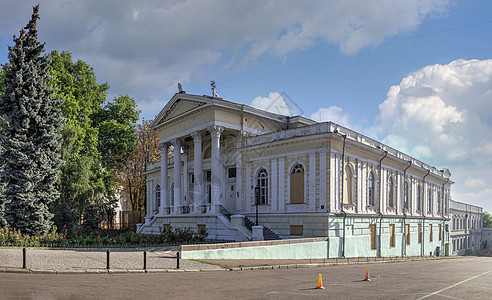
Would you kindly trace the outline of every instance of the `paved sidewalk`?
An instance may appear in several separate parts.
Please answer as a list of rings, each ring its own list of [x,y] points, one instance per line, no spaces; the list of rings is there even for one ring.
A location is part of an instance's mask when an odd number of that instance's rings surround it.
[[[206,259],[202,261],[180,259],[180,269],[177,269],[177,247],[168,247],[166,248],[142,249],[110,249],[110,270],[106,269],[107,263],[107,255],[106,250],[68,249],[42,249],[28,248],[26,254],[26,269],[23,269],[23,255],[22,248],[0,248],[0,273],[58,273],[62,274],[71,273],[142,273],[175,272],[228,271],[267,269],[281,269],[319,267],[344,264],[363,264],[386,263],[406,261],[445,259],[441,257],[408,257],[378,258],[319,259],[281,260],[248,260],[240,259],[216,260]],[[143,269],[144,257],[144,249],[147,253],[146,270]],[[459,258],[455,256],[445,258]]]
[[[75,249],[71,250],[27,248],[26,255],[26,265],[27,269],[22,269],[23,263],[23,255],[22,248],[0,248],[0,273],[5,272],[24,272],[65,273],[69,272],[74,273],[98,273],[109,272],[106,268],[107,264],[107,255],[106,250],[95,250]],[[143,269],[144,260],[143,249],[110,249],[110,272],[145,272]],[[148,272],[162,272],[177,271],[177,260],[176,255],[178,248],[173,247],[165,248],[145,249],[147,252],[146,268]],[[180,259],[180,270],[192,270],[196,271],[209,270],[221,270],[221,266]]]

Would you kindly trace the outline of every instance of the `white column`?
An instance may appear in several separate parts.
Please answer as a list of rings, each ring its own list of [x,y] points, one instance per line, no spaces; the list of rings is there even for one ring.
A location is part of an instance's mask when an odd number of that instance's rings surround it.
[[[320,210],[322,204],[325,208],[321,211],[325,211],[328,210],[327,196],[326,191],[327,193],[327,163],[326,158],[327,160],[326,152],[321,152],[320,155]]]
[[[238,135],[236,142],[236,197],[236,210],[242,212],[240,211],[244,211],[242,198],[243,200],[244,198],[244,193],[242,181],[242,164],[241,153],[239,150],[242,146],[242,134],[241,131]]]
[[[309,184],[308,203],[309,211],[312,212],[316,210],[316,172],[317,168],[316,159],[316,153],[311,153],[309,156],[309,174]]]
[[[271,180],[271,210],[273,211],[277,211],[278,209],[277,202],[278,204],[278,189],[277,185],[278,181],[277,160],[276,158],[271,160],[271,169],[272,167],[271,175],[272,173]]]
[[[183,186],[182,188],[182,192],[183,198],[182,196],[183,201],[182,205],[189,205],[190,203],[189,194],[188,163],[188,153],[189,147],[187,146],[183,146],[183,159],[182,182]]]
[[[174,214],[176,214],[180,213],[179,209],[181,205],[181,141],[177,139],[174,139],[170,141],[173,144],[174,148],[174,184]]]
[[[199,205],[203,203],[205,194],[203,191],[203,166],[202,143],[202,139],[203,135],[201,131],[196,131],[191,134],[194,140],[194,191],[194,211],[195,213],[199,211]]]
[[[330,175],[330,199],[329,197],[330,205],[330,212],[334,212],[337,211],[339,198],[338,197],[339,193],[337,191],[338,186],[337,183],[337,177],[338,179],[337,172],[338,170],[337,165],[337,161],[336,156],[334,153],[330,153],[330,171],[329,169]]]
[[[251,193],[253,189],[252,190],[251,163],[246,163],[245,185],[245,211],[252,211],[252,205],[254,204],[254,200],[252,200]]]
[[[285,164],[284,157],[280,157],[278,163],[278,178],[279,184],[278,182],[279,189],[278,196],[279,200],[278,209],[280,211],[285,211]]]
[[[146,211],[145,220],[145,224],[149,224],[150,223],[152,214],[151,213],[151,203],[150,190],[149,188],[150,184],[148,180],[146,183]]]
[[[220,136],[224,129],[224,128],[220,126],[213,125],[208,128],[211,135],[211,183],[212,201],[211,201],[213,209],[215,209],[215,206],[221,204],[223,205],[223,197],[222,193],[223,187],[222,181],[220,153]]]
[[[169,207],[168,190],[168,170],[167,159],[168,147],[168,143],[159,143],[159,147],[161,155],[161,175],[160,179],[161,195],[160,204],[159,215],[164,215],[165,213],[165,207]]]

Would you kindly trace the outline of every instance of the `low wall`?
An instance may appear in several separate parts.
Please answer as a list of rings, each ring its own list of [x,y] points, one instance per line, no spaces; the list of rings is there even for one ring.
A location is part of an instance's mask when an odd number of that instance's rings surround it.
[[[181,258],[186,259],[308,259],[327,258],[328,244],[327,238],[306,238],[304,239],[296,239],[268,241],[241,242],[218,244],[186,245],[180,246]]]

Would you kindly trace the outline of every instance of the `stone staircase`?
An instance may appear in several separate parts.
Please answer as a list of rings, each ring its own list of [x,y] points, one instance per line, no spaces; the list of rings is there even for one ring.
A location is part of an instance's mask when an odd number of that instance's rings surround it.
[[[280,236],[279,236],[270,229],[266,227],[264,227],[263,230],[263,234],[264,240],[279,240],[281,239]],[[255,223],[247,217],[245,217],[244,220],[244,224],[247,229],[248,227],[248,230],[252,231],[252,225],[253,227]]]
[[[278,235],[268,228],[264,226],[263,231],[264,240],[279,240],[281,239]]]

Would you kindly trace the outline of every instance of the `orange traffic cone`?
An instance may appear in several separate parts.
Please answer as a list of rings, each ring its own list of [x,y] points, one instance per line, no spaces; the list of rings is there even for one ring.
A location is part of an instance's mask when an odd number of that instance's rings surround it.
[[[365,277],[363,281],[371,281],[371,278],[370,280],[368,273],[369,275],[368,270],[369,269],[366,269],[366,273]]]
[[[325,289],[322,284],[322,276],[323,275],[319,274],[318,283],[317,287],[314,289]]]

